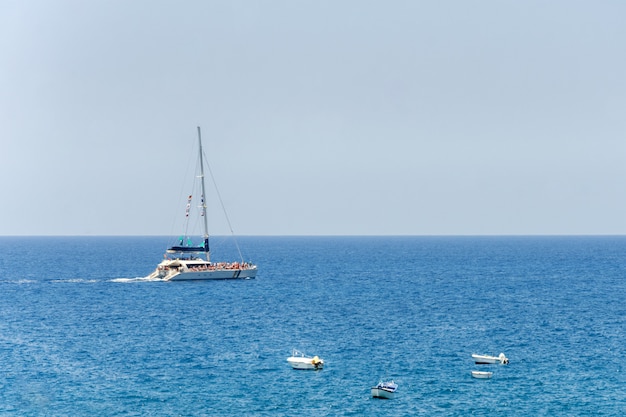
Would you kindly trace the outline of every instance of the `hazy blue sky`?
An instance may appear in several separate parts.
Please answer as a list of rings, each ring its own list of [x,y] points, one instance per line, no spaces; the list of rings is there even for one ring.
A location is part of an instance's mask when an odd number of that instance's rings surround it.
[[[196,141],[196,126],[202,126],[206,150],[235,232],[240,235],[335,234],[626,234],[626,1],[523,0],[377,1],[351,0],[314,1],[0,0],[0,235],[36,234],[170,234],[186,191],[181,188]],[[228,231],[220,215],[210,226],[217,235]]]

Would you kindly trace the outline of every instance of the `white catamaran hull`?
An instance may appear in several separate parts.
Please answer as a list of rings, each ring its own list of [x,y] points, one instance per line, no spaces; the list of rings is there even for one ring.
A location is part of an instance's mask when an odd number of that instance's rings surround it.
[[[197,272],[178,272],[168,277],[167,280],[171,281],[194,280],[212,280],[235,279],[251,279],[256,277],[256,269],[250,269],[244,270],[238,269],[240,270],[220,270]]]
[[[241,268],[224,268],[208,267],[197,270],[183,266],[183,263],[178,261],[165,261],[147,278],[154,279],[158,279],[166,281],[206,280],[246,279],[252,279],[256,277],[257,270],[256,266]]]

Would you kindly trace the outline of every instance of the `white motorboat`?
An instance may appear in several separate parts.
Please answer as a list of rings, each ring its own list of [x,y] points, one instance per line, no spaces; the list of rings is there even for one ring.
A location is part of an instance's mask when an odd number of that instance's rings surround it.
[[[237,247],[241,260],[232,262],[212,262],[210,258],[209,238],[207,220],[207,207],[205,199],[204,163],[200,127],[198,127],[199,166],[199,173],[196,177],[200,179],[198,213],[205,228],[201,245],[193,245],[191,237],[186,235],[179,237],[177,243],[166,250],[163,261],[159,263],[155,271],[150,274],[146,279],[159,279],[167,281],[196,280],[241,279],[248,279],[255,278],[258,266],[244,261],[238,246]],[[188,197],[185,215],[185,225],[184,230],[187,232],[190,218],[190,213],[193,207],[192,202],[193,194]]]
[[[489,379],[492,377],[493,373],[494,372],[476,371],[471,371],[471,374],[473,378],[484,379]]]
[[[509,359],[503,354],[505,353],[500,353],[500,355],[496,357],[497,356],[484,355],[472,354],[472,358],[473,358],[476,364],[493,364],[497,363],[504,364],[509,364]]]
[[[377,385],[371,388],[371,394],[373,398],[389,399],[393,398],[398,386],[393,380],[389,381],[381,381]]]
[[[324,360],[316,356],[311,357],[299,351],[294,349],[291,357],[287,358],[287,360],[293,369],[304,370],[319,370],[323,369],[324,365]]]

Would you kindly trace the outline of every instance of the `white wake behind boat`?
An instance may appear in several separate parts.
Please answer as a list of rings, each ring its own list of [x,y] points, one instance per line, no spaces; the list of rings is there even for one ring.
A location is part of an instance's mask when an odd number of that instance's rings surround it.
[[[287,358],[287,360],[293,369],[304,370],[319,370],[323,369],[324,365],[324,360],[316,356],[311,357],[299,351],[294,349],[291,357]]]
[[[398,386],[393,380],[389,381],[381,381],[377,385],[371,388],[371,394],[373,398],[392,399],[398,387]]]
[[[244,262],[238,247],[240,261],[228,262],[212,262],[210,256],[209,238],[207,218],[207,209],[205,198],[204,163],[200,127],[198,127],[199,162],[200,196],[198,210],[203,223],[204,233],[201,245],[194,245],[191,238],[186,235],[180,237],[176,245],[169,247],[164,255],[164,259],[150,275],[145,278],[150,279],[159,279],[167,281],[198,280],[247,279],[256,278],[257,266],[248,262]],[[192,195],[189,195],[185,214],[186,218],[185,231],[187,230],[192,204]]]
[[[471,371],[471,374],[473,378],[482,379],[489,379],[492,377],[493,373],[494,372],[476,371]]]
[[[504,355],[505,354],[501,352],[499,356],[482,355],[476,354],[472,354],[472,358],[473,358],[476,364],[494,364],[498,363],[503,364],[509,364],[509,359]]]

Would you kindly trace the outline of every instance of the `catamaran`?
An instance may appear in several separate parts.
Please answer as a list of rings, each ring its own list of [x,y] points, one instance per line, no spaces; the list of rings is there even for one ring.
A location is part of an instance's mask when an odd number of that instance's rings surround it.
[[[240,260],[231,262],[212,262],[210,256],[209,238],[207,218],[207,207],[205,199],[205,187],[204,164],[200,126],[198,129],[199,163],[201,190],[201,195],[199,208],[204,230],[202,245],[194,246],[189,236],[182,236],[175,245],[168,248],[164,255],[164,259],[146,279],[159,279],[167,281],[198,280],[241,279],[256,278],[257,266],[249,262],[244,262],[240,252]],[[189,195],[186,209],[186,217],[188,222],[193,195]]]

